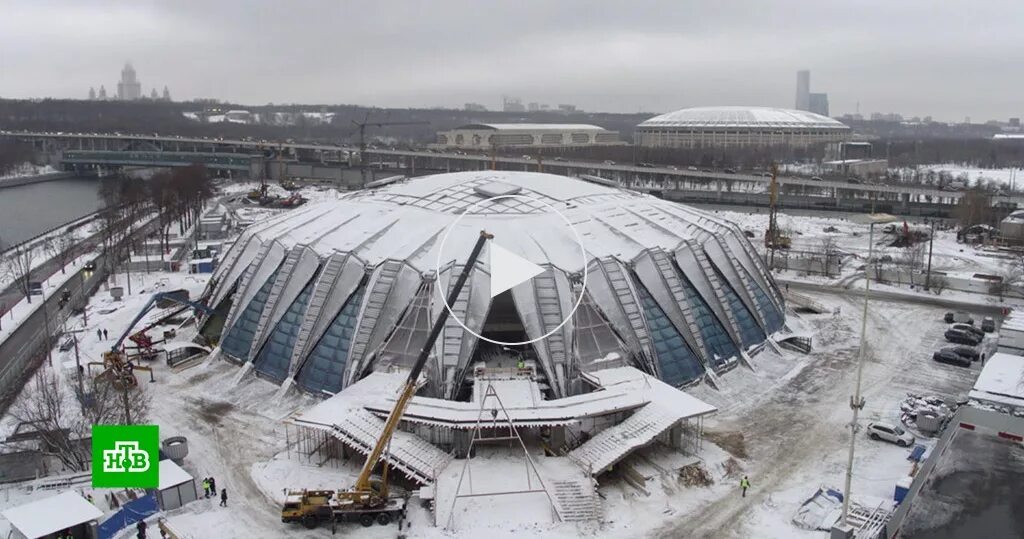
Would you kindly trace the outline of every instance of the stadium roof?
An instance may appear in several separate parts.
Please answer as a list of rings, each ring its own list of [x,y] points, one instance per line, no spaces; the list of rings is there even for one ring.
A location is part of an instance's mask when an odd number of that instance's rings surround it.
[[[305,206],[248,227],[225,256],[216,274],[210,304],[218,306],[232,296],[220,346],[226,357],[254,362],[257,373],[280,382],[292,376],[305,391],[336,393],[379,362],[404,366],[415,359],[430,327],[429,320],[443,307],[436,298],[452,284],[483,229],[493,234],[496,244],[545,269],[541,275],[510,289],[508,302],[491,301],[489,246],[466,282],[463,320],[472,331],[482,331],[492,313],[511,312],[527,339],[540,338],[533,347],[555,397],[571,394],[574,361],[585,365],[615,353],[653,373],[657,357],[661,379],[672,385],[687,383],[765,340],[784,325],[783,300],[759,257],[738,227],[711,213],[633,192],[558,175],[525,172],[474,171],[421,177],[347,194],[335,200]],[[456,324],[438,339],[430,375],[431,395],[453,399],[473,358],[486,352]]]
[[[474,124],[468,124],[455,128],[459,129],[496,130],[519,130],[542,131],[607,131],[605,128],[589,124],[557,124],[535,123],[478,123]]]
[[[660,115],[640,123],[638,127],[686,127],[695,126],[718,127],[758,127],[781,128],[810,128],[849,129],[846,125],[836,120],[810,112],[777,108],[724,106],[722,107],[708,107],[688,108]]]

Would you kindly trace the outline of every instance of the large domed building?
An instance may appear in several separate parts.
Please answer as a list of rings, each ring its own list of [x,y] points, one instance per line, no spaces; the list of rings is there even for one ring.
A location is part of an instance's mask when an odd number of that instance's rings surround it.
[[[781,146],[800,147],[824,143],[848,140],[852,131],[849,127],[832,118],[805,111],[775,108],[722,106],[689,108],[657,116],[638,124],[634,135],[636,143],[642,146],[681,148],[756,146]]]
[[[633,192],[563,176],[521,172],[479,171],[435,175],[401,181],[306,206],[248,227],[224,256],[205,298],[216,312],[204,322],[204,333],[218,339],[222,355],[248,365],[261,377],[315,394],[335,394],[372,372],[412,365],[474,243],[483,229],[495,235],[472,270],[424,372],[424,394],[445,399],[466,399],[473,368],[526,360],[534,365],[546,398],[559,399],[579,393],[581,374],[612,367],[634,366],[678,388],[711,377],[763,346],[784,324],[784,300],[752,246],[736,226],[707,212]],[[546,269],[543,273],[491,298],[488,251],[496,244]],[[530,341],[548,335],[532,343],[516,346],[497,344]]]

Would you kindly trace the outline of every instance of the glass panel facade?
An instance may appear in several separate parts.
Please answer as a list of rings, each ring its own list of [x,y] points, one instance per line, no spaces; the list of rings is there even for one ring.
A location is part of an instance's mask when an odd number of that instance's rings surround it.
[[[239,360],[248,361],[248,355],[262,311],[278,274],[278,270],[276,268],[253,297],[223,339],[221,343],[222,351],[226,354]]]
[[[359,311],[365,291],[366,281],[364,280],[348,299],[307,358],[297,376],[297,383],[303,388],[312,392],[326,391],[332,393],[336,393],[341,390],[343,375],[356,326]]]
[[[288,369],[296,338],[299,332],[310,296],[320,268],[316,272],[289,307],[275,327],[254,360],[254,366],[256,371],[280,382],[284,380],[288,373]]]
[[[644,310],[651,339],[657,357],[662,381],[674,386],[680,386],[696,379],[703,374],[703,368],[697,357],[689,347],[681,335],[658,304],[638,280],[633,278],[640,299],[641,306]]]
[[[715,267],[714,269],[727,301],[727,306],[731,311],[739,326],[741,339],[745,348],[763,342],[766,336],[751,313],[738,295],[721,273]]]
[[[728,358],[738,356],[738,351],[734,343],[722,324],[691,283],[677,268],[682,286],[697,324],[699,328],[711,360],[716,367],[724,364]]]
[[[756,283],[753,279],[748,276],[754,283],[754,289],[753,296],[759,307],[766,319],[766,325],[769,333],[773,333],[781,329],[784,324],[784,318],[764,291]],[[746,271],[742,268],[737,268],[738,271]]]

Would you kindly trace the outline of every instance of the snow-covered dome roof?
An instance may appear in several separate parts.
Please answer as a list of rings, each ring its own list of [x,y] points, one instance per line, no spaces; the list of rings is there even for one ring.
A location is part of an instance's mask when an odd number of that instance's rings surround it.
[[[531,339],[555,331],[532,346],[556,397],[571,393],[574,374],[611,352],[677,386],[698,379],[705,369],[718,369],[747,347],[758,345],[783,325],[782,298],[751,245],[736,226],[707,212],[645,195],[562,176],[525,172],[473,171],[416,178],[305,206],[248,228],[225,255],[214,277],[209,303],[220,310],[224,327],[220,346],[227,357],[254,362],[256,371],[277,382],[292,377],[305,391],[335,393],[381,363],[410,363],[441,306],[441,292],[447,291],[483,229],[495,235],[493,242],[549,270],[513,288],[509,299],[489,298],[489,256],[481,256],[455,309],[468,329],[485,334],[496,310],[506,331],[520,320],[522,335]],[[477,338],[451,323],[436,346],[436,361],[428,371],[435,394],[451,398],[458,392],[465,369],[480,358]],[[448,234],[441,258],[437,253],[446,231],[461,216]],[[491,199],[503,195],[517,195],[526,199]],[[585,254],[566,220],[574,226]],[[567,317],[571,322],[552,329]]]
[[[638,127],[694,127],[698,126],[715,127],[748,127],[842,129],[849,129],[846,125],[834,119],[807,111],[762,107],[719,106],[721,107],[700,107],[683,109],[657,116],[640,123]]]

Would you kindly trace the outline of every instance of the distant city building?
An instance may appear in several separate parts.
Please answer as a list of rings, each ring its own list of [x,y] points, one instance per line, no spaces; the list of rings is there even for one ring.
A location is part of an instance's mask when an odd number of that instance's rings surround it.
[[[505,148],[540,148],[571,147],[622,144],[618,132],[608,130],[598,126],[583,124],[514,124],[469,124],[447,131],[437,133],[437,140],[433,147],[487,150],[494,147]]]
[[[155,100],[159,99],[159,96],[157,92],[156,88],[152,88],[150,96],[150,99]]]
[[[503,96],[503,112],[525,112],[525,108],[519,98],[516,98],[507,96]]]
[[[654,117],[638,125],[635,134],[635,141],[639,146],[652,147],[685,148],[747,146],[775,146],[804,147],[815,144],[848,140],[852,131],[849,127],[831,118],[805,111],[760,107],[727,107],[705,107],[684,109]]]
[[[142,92],[141,83],[137,80],[136,73],[133,67],[130,63],[126,63],[121,72],[121,79],[117,86],[117,95],[119,100],[136,100],[142,98]]]
[[[900,114],[896,113],[878,113],[876,112],[871,114],[870,119],[871,121],[894,122],[901,122],[905,119]],[[926,117],[926,121],[930,121],[930,117]]]
[[[540,110],[540,104],[537,102],[530,102],[527,106],[527,110],[531,112],[536,112]]]
[[[488,110],[486,106],[478,103],[466,103],[464,106],[464,110],[468,111],[479,112],[483,112]]]
[[[576,105],[570,104],[559,104],[557,107],[558,111],[563,112],[579,112]]]
[[[98,93],[97,99],[100,100],[105,100],[108,98],[105,86],[101,85],[101,87]]]
[[[1021,126],[1021,122],[1019,117],[1011,117],[1010,119],[1009,117],[1008,125],[1011,127],[1018,128]]]
[[[801,70],[797,72],[797,83],[796,90],[795,109],[806,111],[810,108],[810,70]]]
[[[94,88],[90,87],[88,97],[89,100],[96,100],[96,92]]]
[[[165,84],[163,91],[162,97],[164,101],[171,101],[171,96],[168,88]]]
[[[829,110],[828,95],[825,93],[809,93],[809,106],[808,111],[817,114],[824,116],[829,116]]]

